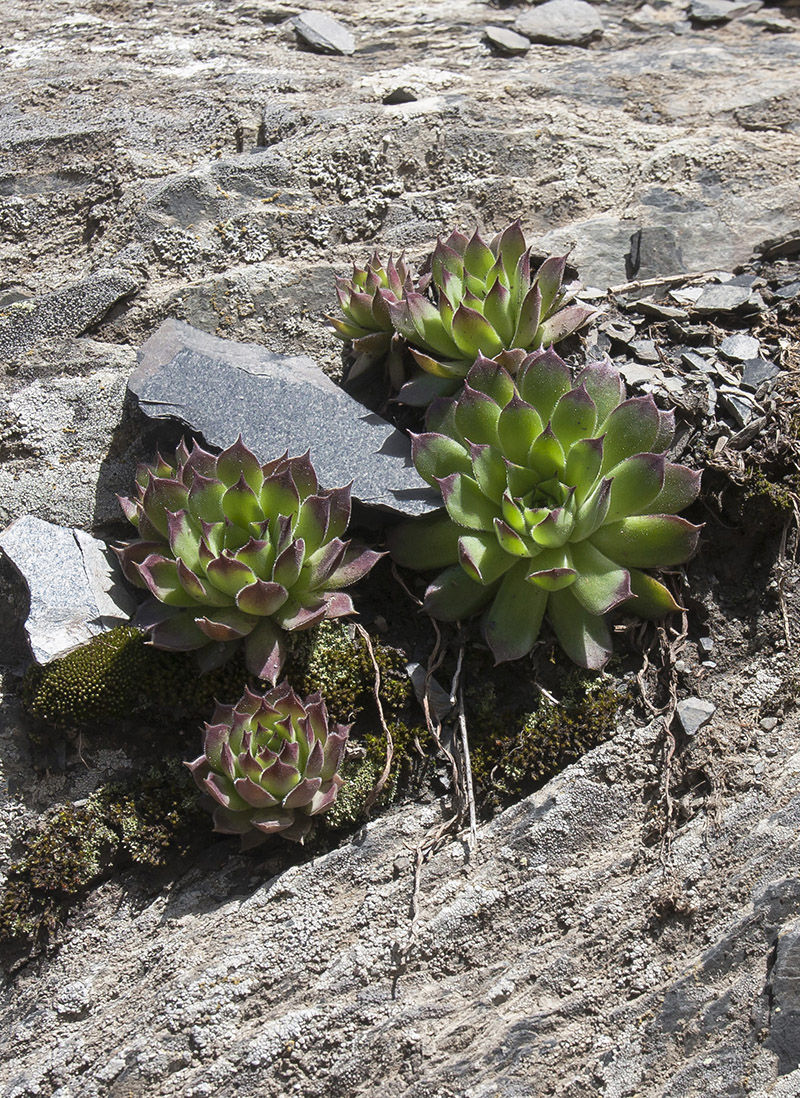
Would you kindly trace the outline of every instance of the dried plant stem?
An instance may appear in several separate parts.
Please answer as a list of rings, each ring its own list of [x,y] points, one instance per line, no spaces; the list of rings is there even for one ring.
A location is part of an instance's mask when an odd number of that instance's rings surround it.
[[[651,287],[682,284],[709,277],[712,272],[706,271],[658,277],[642,280],[633,281],[608,288],[608,293],[615,294],[635,292],[641,289]]]
[[[461,747],[463,754],[463,762],[464,766],[463,781],[468,806],[470,827],[469,850],[474,851],[477,845],[477,827],[476,812],[470,755],[464,706],[463,687],[463,681],[459,681],[458,690],[458,717],[461,734]]]
[[[357,622],[354,626],[364,642],[374,670],[374,680],[373,691],[380,722],[385,737],[386,747],[386,754],[384,767],[381,774],[367,798],[365,804],[365,812],[369,813],[386,784],[390,773],[393,756],[393,741],[391,732],[386,722],[380,696],[381,679],[379,667],[374,654],[374,650],[369,636],[365,629]]]

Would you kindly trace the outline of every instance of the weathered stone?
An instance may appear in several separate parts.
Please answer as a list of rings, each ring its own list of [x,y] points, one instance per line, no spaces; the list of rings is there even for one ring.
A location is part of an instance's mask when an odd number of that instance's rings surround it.
[[[122,578],[113,555],[104,543],[81,530],[63,528],[31,516],[24,516],[11,524],[0,536],[0,548],[13,565],[30,593],[30,608],[25,628],[32,655],[37,663],[44,664],[84,643],[115,625],[128,621],[136,608],[136,602]]]
[[[741,382],[742,386],[749,389],[755,390],[766,381],[770,381],[780,374],[780,367],[770,360],[758,356],[744,361],[744,367]]]
[[[688,315],[684,309],[659,303],[651,299],[643,299],[631,302],[627,307],[631,311],[660,320],[680,320],[687,319]]]
[[[43,339],[57,336],[79,335],[101,320],[117,302],[134,294],[139,289],[140,281],[127,270],[99,270],[84,281],[35,298],[18,300],[4,306],[0,312],[0,360],[8,360],[26,351]]]
[[[712,315],[718,313],[733,312],[748,304],[752,293],[749,288],[726,283],[724,284],[713,284],[706,287],[694,306],[694,311],[702,315]]]
[[[300,39],[314,51],[351,56],[355,51],[355,39],[351,32],[325,12],[310,9],[294,17],[292,21],[296,33]]]
[[[716,711],[716,705],[710,700],[692,696],[679,701],[676,708],[676,714],[686,736],[694,736],[703,726],[709,722]]]
[[[757,338],[743,333],[737,333],[727,337],[720,343],[719,348],[720,353],[731,361],[742,362],[746,360],[757,358],[760,354],[760,344]]]
[[[758,11],[763,5],[762,0],[692,0],[689,10],[690,18],[694,21],[700,23],[723,23],[749,13]]]
[[[522,56],[529,50],[531,43],[528,38],[506,27],[490,25],[485,28],[484,35],[489,44],[499,53],[510,56]]]
[[[140,364],[127,383],[144,414],[154,419],[173,417],[200,433],[209,445],[225,448],[240,435],[245,443],[265,463],[287,450],[294,456],[309,449],[322,485],[329,488],[353,481],[353,497],[364,503],[412,515],[426,512],[441,506],[441,498],[424,483],[411,465],[409,440],[334,384],[307,356],[280,355],[260,346],[221,340],[177,321],[166,321],[140,349]]]
[[[794,281],[780,287],[773,292],[773,296],[780,300],[791,300],[800,294],[800,281]]]
[[[551,44],[586,45],[603,35],[603,25],[594,8],[584,0],[546,0],[546,2],[520,15],[517,19],[515,25],[516,30],[533,42]]]

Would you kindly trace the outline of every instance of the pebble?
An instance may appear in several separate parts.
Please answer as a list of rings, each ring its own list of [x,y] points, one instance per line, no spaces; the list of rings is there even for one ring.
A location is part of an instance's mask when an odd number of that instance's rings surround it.
[[[692,696],[679,701],[675,712],[686,735],[693,736],[706,724],[710,721],[716,710],[715,704],[708,700]]]
[[[489,44],[499,53],[509,56],[522,56],[529,50],[531,43],[528,38],[508,28],[490,25],[485,28],[484,35]]]
[[[762,718],[759,722],[759,726],[763,731],[768,732],[774,731],[779,722],[777,718],[771,716]]]
[[[417,95],[413,90],[405,86],[399,86],[383,97],[382,101],[383,105],[398,105],[417,101]]]
[[[516,20],[515,29],[532,41],[546,44],[585,45],[603,35],[603,25],[594,8],[584,0],[546,0],[546,2],[520,15]]]
[[[699,638],[698,643],[701,650],[704,654],[709,654],[713,651],[714,645],[713,639],[709,636],[704,636]]]

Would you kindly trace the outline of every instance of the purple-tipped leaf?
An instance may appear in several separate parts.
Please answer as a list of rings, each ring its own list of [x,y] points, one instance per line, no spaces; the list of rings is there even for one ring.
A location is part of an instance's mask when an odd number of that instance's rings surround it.
[[[538,637],[542,620],[549,596],[547,592],[526,580],[528,564],[523,560],[504,576],[496,595],[482,620],[482,631],[495,659],[496,664],[525,656],[532,648]]]
[[[576,664],[591,670],[599,670],[607,663],[612,651],[611,635],[604,618],[590,613],[575,599],[572,586],[550,594],[548,609],[548,619],[563,650]]]
[[[600,551],[623,567],[646,568],[666,567],[683,563],[695,552],[701,528],[675,515],[657,515],[653,516],[633,516],[616,523],[604,525],[592,535],[592,542]]]

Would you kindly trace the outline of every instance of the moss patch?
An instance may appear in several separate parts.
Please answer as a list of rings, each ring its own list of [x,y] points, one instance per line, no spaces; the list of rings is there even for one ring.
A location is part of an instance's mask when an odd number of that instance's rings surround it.
[[[514,716],[498,712],[492,686],[482,689],[479,701],[467,715],[471,748],[473,776],[478,797],[485,805],[495,807],[530,791],[539,783],[565,767],[589,750],[610,738],[614,731],[617,712],[627,695],[618,693],[607,679],[589,675],[576,669],[568,671],[559,703],[554,704],[543,696],[532,711]]]
[[[75,901],[115,871],[134,865],[160,866],[188,851],[196,836],[208,834],[206,814],[200,809],[191,776],[178,760],[167,760],[157,769],[126,783],[118,782],[100,787],[82,804],[65,803],[50,811],[29,839],[24,855],[9,867],[6,883],[0,895],[0,942],[26,941],[46,944],[55,934]]]
[[[239,697],[248,676],[240,657],[235,657],[216,671],[201,674],[191,653],[176,653],[158,649],[147,643],[145,634],[129,626],[121,626],[97,637],[84,646],[43,667],[32,666],[24,677],[22,695],[26,708],[34,716],[58,727],[75,727],[107,723],[133,716],[171,719],[203,714],[212,709],[214,698]]]
[[[324,622],[315,629],[289,636],[292,646],[286,675],[300,694],[305,695],[321,691],[331,718],[349,724],[359,715],[372,697],[374,682],[374,669],[363,639],[352,627],[337,620]],[[411,689],[405,670],[406,657],[399,650],[385,646],[373,639],[373,650],[381,675],[381,702],[387,715],[399,711],[409,700]]]

